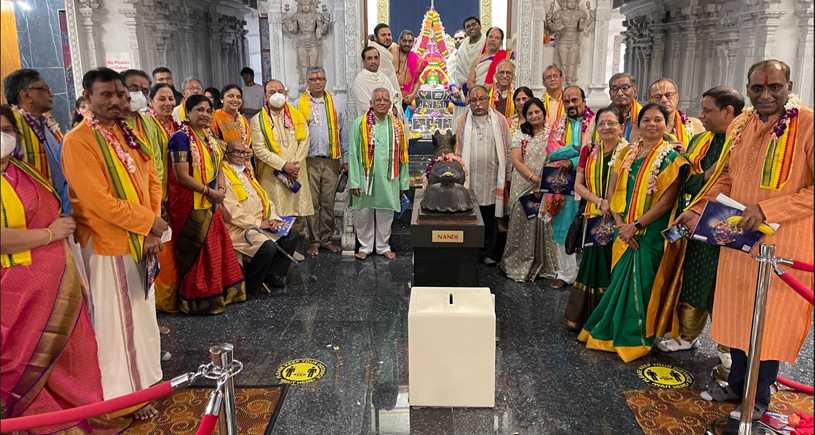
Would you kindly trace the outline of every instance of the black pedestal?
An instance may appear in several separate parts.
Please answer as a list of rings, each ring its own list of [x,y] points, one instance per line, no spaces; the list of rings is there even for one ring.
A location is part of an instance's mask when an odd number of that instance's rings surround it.
[[[414,286],[455,287],[478,287],[478,263],[480,252],[484,245],[484,223],[474,199],[474,194],[470,192],[474,207],[471,213],[437,215],[424,213],[421,209],[421,201],[423,197],[423,189],[416,189],[411,224],[411,243],[414,253]]]

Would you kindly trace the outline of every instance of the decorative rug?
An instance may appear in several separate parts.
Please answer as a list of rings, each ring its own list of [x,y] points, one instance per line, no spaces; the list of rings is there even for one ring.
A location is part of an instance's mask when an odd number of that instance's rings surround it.
[[[708,424],[713,420],[727,415],[737,407],[738,402],[714,402],[706,401],[700,397],[702,390],[692,389],[669,390],[665,389],[625,390],[626,401],[637,421],[646,435],[674,435],[703,434]],[[781,390],[772,397],[769,411],[786,415],[800,411],[809,414],[813,414],[813,396],[790,390]]]
[[[212,387],[188,387],[153,403],[159,414],[154,418],[147,420],[133,420],[132,426],[122,433],[151,435],[158,434],[194,434],[199,427]],[[270,435],[283,404],[289,385],[274,385],[272,386],[257,386],[235,387],[235,398],[237,413],[237,423],[240,435]],[[215,434],[219,433],[216,426]]]

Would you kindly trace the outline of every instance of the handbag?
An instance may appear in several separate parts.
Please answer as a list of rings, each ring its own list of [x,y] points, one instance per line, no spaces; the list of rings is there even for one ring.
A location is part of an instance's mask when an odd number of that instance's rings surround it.
[[[341,193],[345,191],[347,185],[348,179],[348,172],[346,171],[341,171],[339,175],[337,184],[335,189],[335,193]]]
[[[585,217],[581,211],[578,211],[569,227],[565,241],[565,246],[564,246],[566,254],[570,255],[582,252],[584,224]],[[581,200],[579,210],[585,210],[585,200]]]

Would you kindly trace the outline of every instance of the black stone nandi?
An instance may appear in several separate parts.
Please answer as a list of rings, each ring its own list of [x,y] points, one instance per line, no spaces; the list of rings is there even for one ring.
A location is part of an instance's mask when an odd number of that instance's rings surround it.
[[[426,213],[459,213],[472,211],[473,206],[469,192],[464,186],[466,174],[464,167],[457,161],[435,161],[439,157],[448,154],[454,155],[455,138],[449,129],[444,135],[437,131],[432,136],[434,148],[433,162],[428,176],[426,192],[421,203],[421,209]]]

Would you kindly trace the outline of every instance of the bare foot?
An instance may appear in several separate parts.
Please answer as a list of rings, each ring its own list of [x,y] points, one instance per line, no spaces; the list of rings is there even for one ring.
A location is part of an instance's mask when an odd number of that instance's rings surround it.
[[[171,333],[170,329],[165,326],[159,326],[159,330],[161,335],[167,335]]]
[[[332,243],[328,243],[322,246],[332,253],[337,253],[341,251],[341,248],[340,248]]]
[[[395,253],[391,251],[388,251],[383,254],[383,255],[386,259],[391,260],[395,259],[396,258],[396,254]]]
[[[137,420],[144,420],[152,418],[159,414],[158,412],[152,405],[148,404],[133,413],[133,418]]]
[[[363,260],[367,259],[368,255],[369,254],[362,252],[360,252],[355,255],[355,257],[358,259]]]
[[[317,245],[311,245],[307,251],[307,254],[311,256],[318,256],[319,254],[319,246]]]

